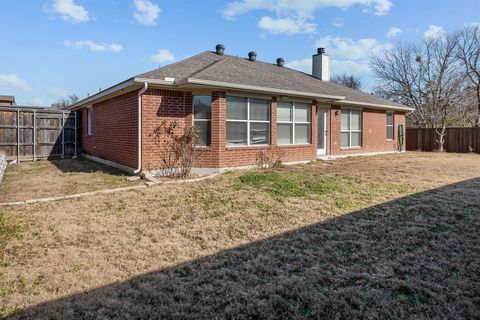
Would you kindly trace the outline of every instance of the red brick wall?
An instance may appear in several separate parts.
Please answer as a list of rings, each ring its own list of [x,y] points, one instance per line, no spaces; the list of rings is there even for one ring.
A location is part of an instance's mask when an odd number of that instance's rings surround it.
[[[83,152],[87,154],[114,162],[132,168],[137,168],[137,141],[138,137],[137,110],[137,91],[133,91],[119,96],[93,105],[92,107],[93,113],[93,135],[89,136],[87,130],[87,109],[82,109],[82,144]]]
[[[398,151],[397,128],[400,123],[403,123],[405,128],[405,113],[399,112],[395,112],[394,117],[394,140],[386,140],[386,110],[367,109],[363,109],[362,116],[362,145],[360,148],[344,149],[341,148],[340,136],[341,124],[341,107],[336,106],[332,106],[330,113],[330,138],[331,154],[336,155],[362,153],[396,151]]]
[[[87,111],[82,111],[82,144],[85,153],[133,168],[137,168],[137,90],[93,105],[93,136],[87,136]],[[162,150],[162,146],[158,146],[153,136],[153,131],[165,120],[169,122],[178,121],[178,133],[192,125],[192,93],[188,92],[154,89],[148,89],[142,97],[142,169],[146,171],[162,168],[159,154]],[[226,92],[212,92],[211,145],[200,150],[194,165],[198,167],[235,167],[255,164],[259,152],[268,150],[270,147],[226,147]],[[386,111],[370,109],[362,109],[362,147],[343,151],[340,146],[340,106],[331,106],[329,119],[329,146],[331,155],[336,155],[397,150],[397,127],[399,123],[405,124],[405,114],[400,112],[394,114],[394,140],[390,141],[386,140]],[[312,127],[311,144],[303,145],[277,146],[284,152],[284,161],[294,161],[315,160],[317,150],[317,107],[312,103]],[[271,106],[271,145],[276,147],[276,100],[273,96]]]
[[[312,105],[311,113],[312,125],[312,132],[315,132],[311,138],[311,144],[305,145],[283,145],[277,146],[276,126],[277,116],[277,104],[276,99],[274,96],[271,103],[271,115],[270,130],[271,134],[270,139],[272,146],[278,147],[280,151],[284,154],[283,161],[286,162],[312,160],[316,159],[316,147],[317,139],[316,135],[316,106]],[[226,143],[226,133],[222,134],[223,139],[220,151],[222,155],[221,167],[230,167],[251,165],[255,164],[257,156],[260,152],[268,150],[268,147],[225,147]],[[225,120],[223,117],[223,122],[225,125]]]
[[[154,130],[165,120],[169,122],[177,121],[179,126],[176,130],[179,132],[185,128],[185,121],[186,113],[184,103],[184,93],[180,91],[173,91],[154,89],[149,89],[142,95],[142,169],[147,171],[160,168],[161,164],[159,152],[162,152],[162,145],[158,144],[152,135]]]

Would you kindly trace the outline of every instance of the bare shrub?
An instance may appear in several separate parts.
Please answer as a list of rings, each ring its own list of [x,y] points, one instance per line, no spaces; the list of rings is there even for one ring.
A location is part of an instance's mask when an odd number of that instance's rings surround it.
[[[277,146],[274,146],[267,149],[268,150],[263,150],[257,153],[256,158],[256,167],[260,169],[276,168],[281,166],[283,159],[286,153]]]
[[[160,125],[154,129],[151,135],[154,139],[156,146],[156,152],[161,163],[161,167],[163,175],[173,176],[185,179],[189,176],[195,159],[200,155],[201,150],[196,150],[195,146],[199,139],[197,131],[195,127],[181,128],[177,121],[172,122],[168,122],[164,120]]]

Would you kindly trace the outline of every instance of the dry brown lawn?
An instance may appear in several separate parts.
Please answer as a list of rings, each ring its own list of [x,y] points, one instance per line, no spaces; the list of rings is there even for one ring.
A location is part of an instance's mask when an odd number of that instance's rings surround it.
[[[410,319],[472,319],[480,316],[480,155],[408,153],[407,154],[343,159],[332,162],[316,162],[268,171],[247,171],[224,174],[212,180],[180,185],[161,185],[141,190],[25,206],[0,208],[0,244],[3,255],[0,270],[0,308],[2,315],[15,318],[69,319],[189,318],[194,319],[237,318],[353,319],[357,318]]]
[[[117,187],[123,187],[138,184],[138,181],[130,182],[126,180],[127,175],[122,171],[82,158],[76,159],[54,160],[48,161],[44,160],[35,162],[24,162],[8,166],[2,183],[0,183],[0,202],[8,202],[48,197],[67,195]]]

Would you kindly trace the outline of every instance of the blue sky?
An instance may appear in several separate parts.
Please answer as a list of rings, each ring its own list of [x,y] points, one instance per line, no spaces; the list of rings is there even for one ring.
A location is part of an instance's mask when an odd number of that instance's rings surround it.
[[[212,50],[217,43],[224,43],[228,54],[244,56],[251,50],[257,51],[259,60],[273,62],[281,55],[289,66],[309,73],[311,56],[318,46],[325,46],[332,59],[332,74],[347,72],[361,76],[368,89],[374,82],[368,67],[368,60],[372,54],[379,54],[397,41],[419,41],[425,37],[441,37],[443,33],[455,30],[467,24],[480,23],[480,0],[308,0],[298,1],[276,0],[199,1],[133,0],[0,0],[0,94],[15,95],[18,104],[32,104],[49,105],[60,97],[75,93],[82,98],[135,75],[190,56],[205,50]]]

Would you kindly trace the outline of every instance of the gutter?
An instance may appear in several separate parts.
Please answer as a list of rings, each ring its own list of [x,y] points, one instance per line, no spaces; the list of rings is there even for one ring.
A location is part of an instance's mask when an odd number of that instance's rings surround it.
[[[133,173],[136,175],[140,173],[142,168],[142,96],[148,88],[148,82],[144,82],[143,85],[144,85],[142,89],[138,92],[138,112],[137,110],[138,117],[138,143],[137,141],[138,149],[138,158],[137,156],[138,162],[137,169],[135,169]]]
[[[358,102],[347,100],[343,100],[335,103],[335,104],[349,106],[353,106],[366,107],[383,109],[394,110],[410,112],[412,112],[414,109],[410,107],[404,106],[396,106],[379,104],[371,103]]]

